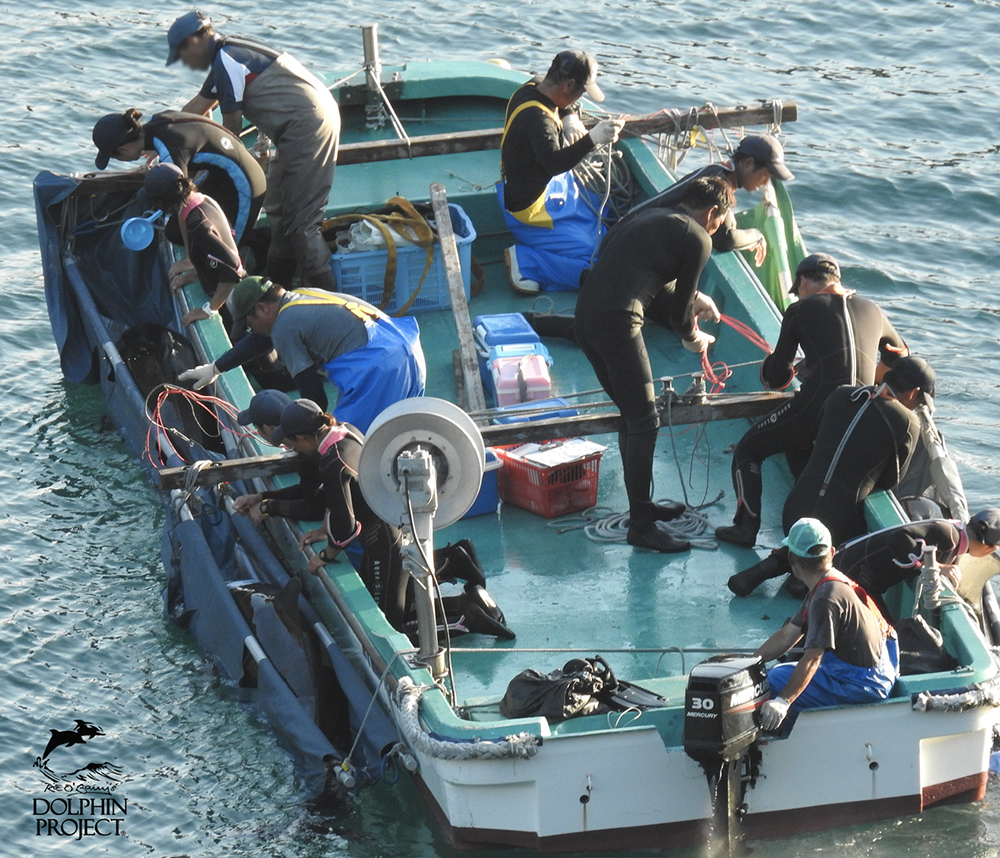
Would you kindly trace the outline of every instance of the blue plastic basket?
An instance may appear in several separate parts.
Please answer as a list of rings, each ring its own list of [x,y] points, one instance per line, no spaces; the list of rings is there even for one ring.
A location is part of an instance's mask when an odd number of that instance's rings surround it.
[[[386,249],[333,254],[331,263],[339,291],[362,299],[379,307],[382,301],[387,257]],[[426,263],[426,249],[411,245],[397,244],[397,270],[393,297],[384,309],[386,313],[393,314],[406,304],[418,285]],[[450,296],[439,244],[434,245],[434,260],[408,313],[451,308]],[[460,260],[466,299],[470,297],[471,275],[471,245],[477,235],[472,223],[461,207],[451,203],[449,207]]]

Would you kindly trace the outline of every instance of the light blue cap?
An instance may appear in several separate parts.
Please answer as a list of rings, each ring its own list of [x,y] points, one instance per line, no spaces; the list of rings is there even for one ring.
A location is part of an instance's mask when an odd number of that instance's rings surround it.
[[[807,558],[813,558],[821,556],[832,548],[832,537],[827,527],[817,519],[811,518],[801,518],[793,524],[787,537],[783,539],[781,544],[789,549],[791,553],[797,556]]]
[[[191,11],[177,18],[169,29],[167,37],[169,49],[166,63],[167,67],[177,61],[179,49],[184,40],[194,35],[206,26],[212,25],[210,19],[199,11]]]

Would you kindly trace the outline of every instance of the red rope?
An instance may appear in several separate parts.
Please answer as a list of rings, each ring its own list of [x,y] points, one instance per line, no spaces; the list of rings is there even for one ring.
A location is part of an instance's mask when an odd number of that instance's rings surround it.
[[[708,392],[713,394],[721,391],[733,373],[726,363],[719,361],[711,362],[706,349],[701,355],[702,368]],[[740,320],[720,313],[720,321],[730,327],[767,353],[771,354],[773,350],[772,346],[755,331]]]

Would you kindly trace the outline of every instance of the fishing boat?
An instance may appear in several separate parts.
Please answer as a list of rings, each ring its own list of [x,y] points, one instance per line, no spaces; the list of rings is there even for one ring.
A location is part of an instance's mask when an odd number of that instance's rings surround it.
[[[459,846],[517,846],[556,851],[685,846],[703,841],[709,824],[756,839],[897,816],[945,803],[978,801],[984,794],[996,715],[998,666],[988,625],[948,590],[929,609],[957,668],[901,677],[884,703],[805,711],[785,737],[765,736],[743,718],[740,731],[694,748],[684,732],[692,707],[709,708],[696,686],[722,674],[752,680],[709,702],[728,713],[762,698],[747,656],[798,604],[776,581],[747,598],[733,599],[725,582],[768,550],[705,543],[677,556],[634,550],[621,540],[592,541],[584,521],[552,521],[507,502],[488,515],[460,518],[476,492],[441,479],[436,544],[470,538],[516,641],[467,634],[439,649],[437,627],[422,627],[418,645],[390,626],[350,564],[341,561],[309,575],[296,526],[276,518],[259,529],[233,509],[235,495],[293,481],[294,454],[276,452],[235,425],[233,414],[249,404],[256,382],[239,369],[221,375],[211,397],[181,394],[168,384],[180,368],[211,361],[231,346],[219,318],[197,322],[180,337],[182,313],[205,300],[197,283],[171,297],[165,273],[177,250],[163,240],[136,254],[124,248],[117,225],[143,213],[136,174],[54,176],[43,172],[35,184],[47,302],[64,374],[72,382],[100,384],[113,419],[169,509],[163,544],[166,609],[250,701],[263,710],[313,791],[333,783],[352,790],[398,776],[411,777],[449,840]],[[518,423],[492,424],[470,349],[469,315],[517,312],[532,305],[508,290],[501,253],[511,241],[494,194],[505,102],[527,76],[497,63],[446,61],[383,65],[370,27],[362,68],[328,77],[343,113],[344,131],[329,215],[377,209],[395,195],[437,203],[443,274],[454,285],[460,260],[447,233],[448,203],[457,205],[475,228],[472,249],[486,270],[486,287],[468,301],[418,315],[428,368],[427,401],[389,414],[370,432],[365,454],[394,456],[393,437],[427,430],[478,489],[483,463],[468,465],[469,450],[584,435],[607,447],[599,471],[598,504],[616,511],[627,505],[613,438],[618,415],[601,400],[587,359],[570,343],[551,342],[553,394],[571,400],[577,413]],[[786,192],[780,187],[769,225],[777,268],[765,277],[738,253],[713,255],[701,285],[735,326],[720,328],[711,356],[725,390],[706,390],[698,363],[668,331],[645,329],[654,371],[663,375],[664,425],[654,473],[658,493],[680,496],[720,525],[731,507],[728,448],[785,394],[763,393],[758,380],[759,347],[741,329],[774,343],[781,323],[779,284],[798,240]],[[725,110],[662,111],[627,130],[606,167],[626,208],[668,186],[676,179],[679,151],[731,128],[792,120],[795,105],[763,102]],[[524,670],[554,671],[571,658],[597,655],[656,704],[560,720],[502,717],[499,705],[510,681]],[[781,505],[792,481],[782,462],[769,461],[761,546],[777,546]],[[879,492],[867,501],[868,523],[874,530],[908,520],[897,497]],[[928,608],[912,584],[900,585],[886,597],[898,617]],[[414,541],[430,546],[430,517],[410,521]],[[557,310],[571,309],[574,293],[552,293]],[[973,578],[982,586],[995,567]]]

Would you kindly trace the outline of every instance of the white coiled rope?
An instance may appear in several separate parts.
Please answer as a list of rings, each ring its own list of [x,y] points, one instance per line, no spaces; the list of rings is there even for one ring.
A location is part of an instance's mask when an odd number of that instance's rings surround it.
[[[415,685],[409,677],[404,677],[399,680],[393,699],[398,724],[405,740],[411,748],[435,759],[460,760],[528,759],[536,754],[540,743],[539,737],[526,732],[505,737],[502,741],[475,739],[465,742],[440,740],[428,733],[420,722],[419,713],[420,700],[425,691],[431,690],[433,686]]]
[[[629,523],[629,512],[617,512],[607,507],[596,506],[576,514],[551,521],[547,524],[559,533],[575,530],[582,530],[589,540],[602,543],[626,542]],[[668,522],[657,522],[657,527],[677,539],[689,541],[693,547],[708,550],[718,550],[718,544],[712,537],[702,535],[711,529],[709,520],[699,509],[688,506],[680,516]]]

